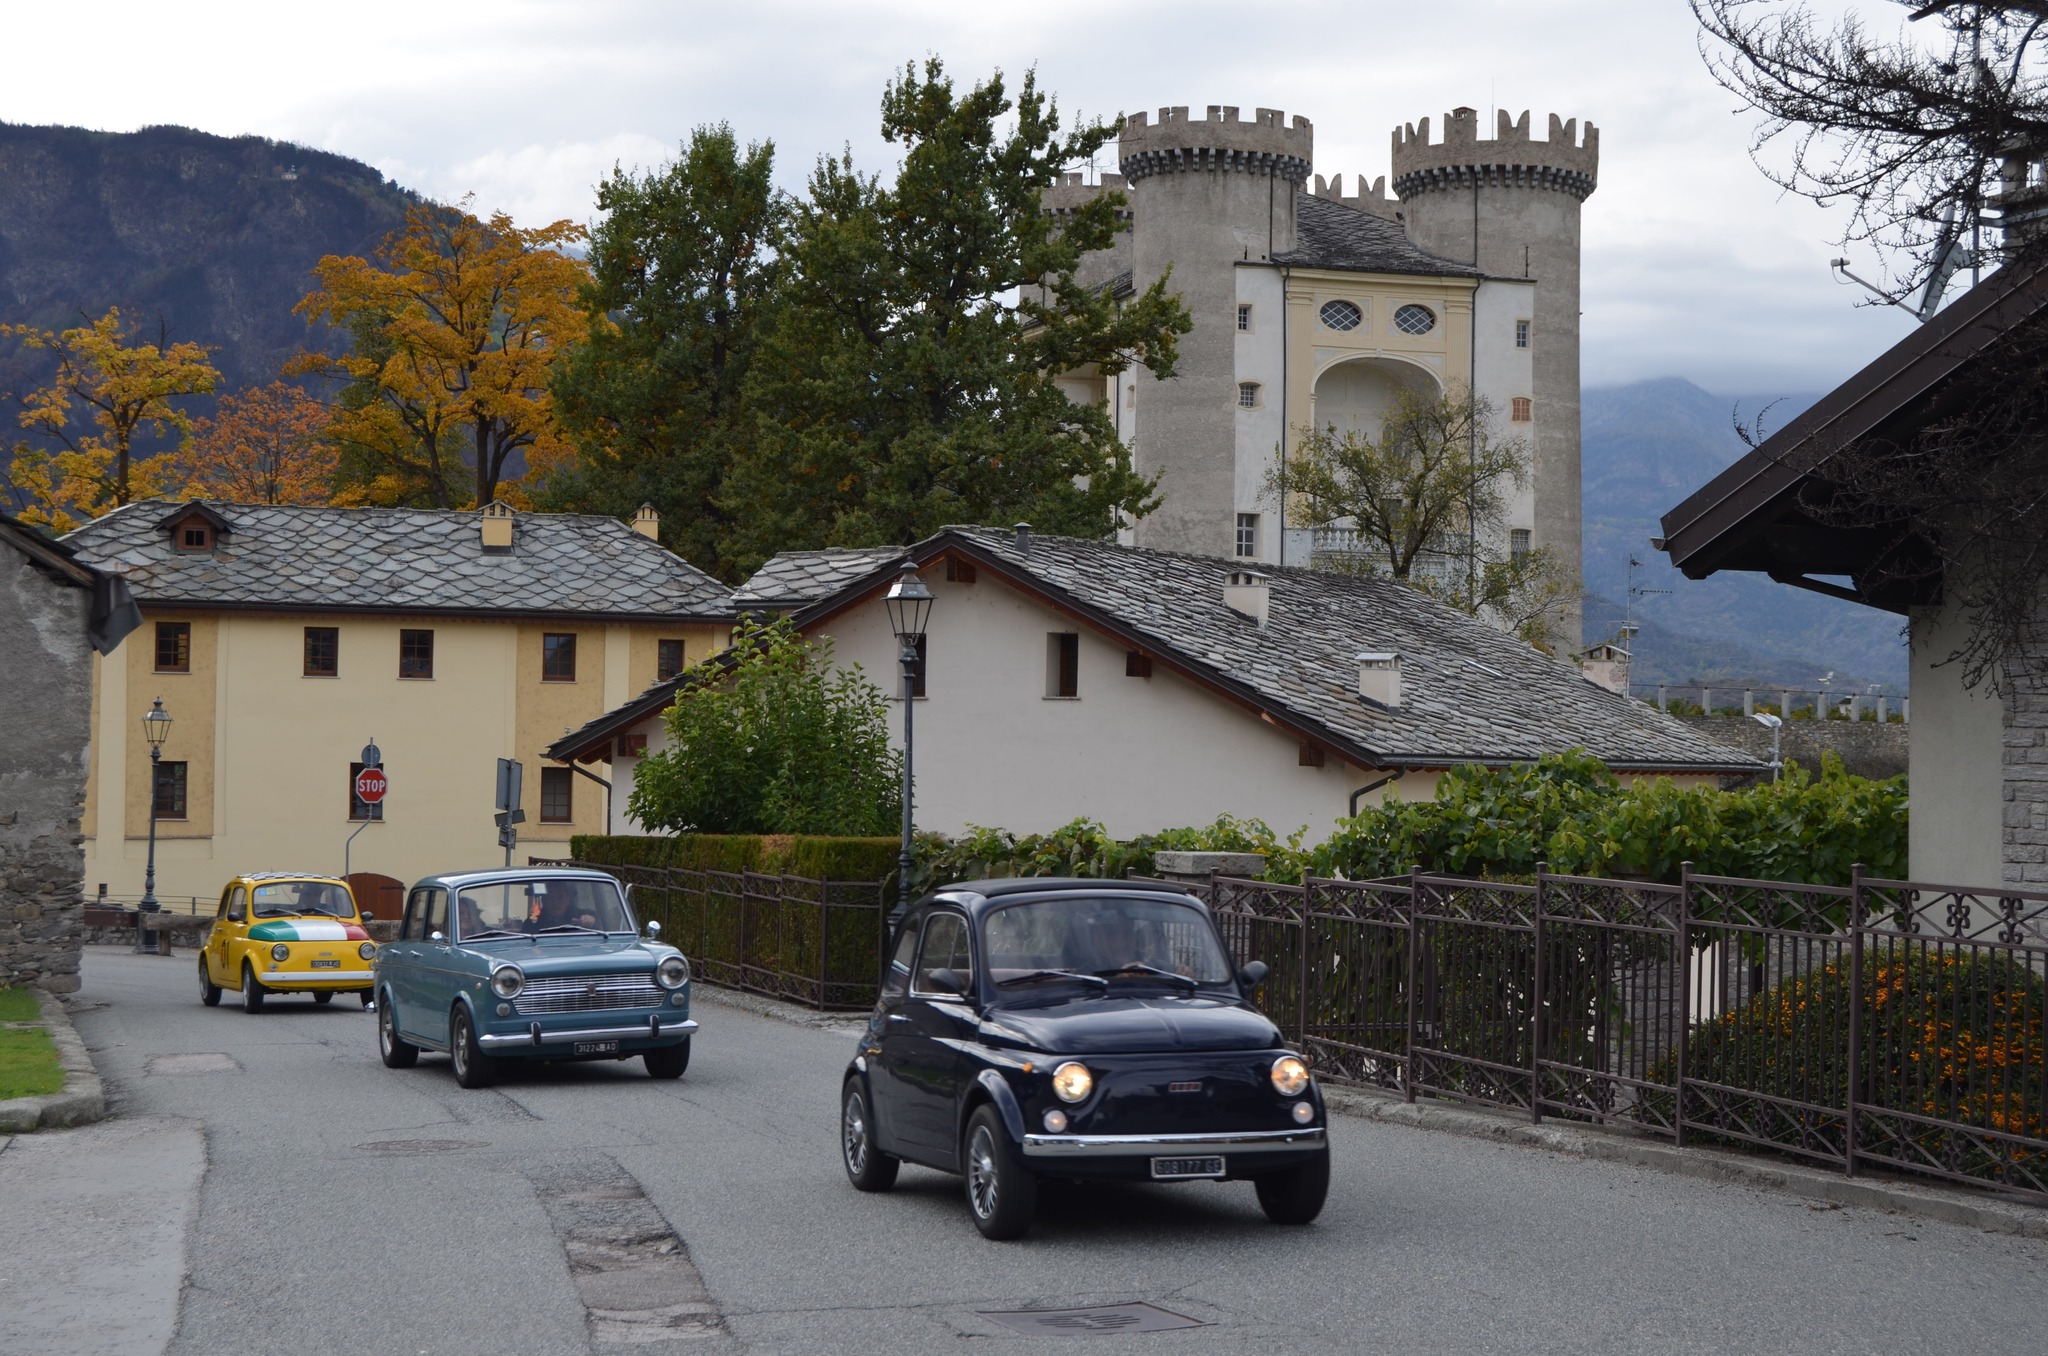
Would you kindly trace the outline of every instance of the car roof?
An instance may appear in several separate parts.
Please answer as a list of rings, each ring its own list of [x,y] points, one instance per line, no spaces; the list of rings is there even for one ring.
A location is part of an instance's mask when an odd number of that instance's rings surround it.
[[[551,867],[529,867],[446,873],[423,877],[417,885],[437,884],[453,889],[501,883],[520,883],[538,880],[589,880],[619,883],[610,873],[583,868]]]
[[[1082,892],[1094,894],[1141,894],[1177,896],[1186,902],[1201,905],[1200,899],[1180,884],[1166,881],[1068,877],[1021,877],[983,880],[950,884],[933,891],[924,902],[945,902],[961,906],[976,914],[999,904],[1034,895],[1061,895]]]
[[[346,888],[346,882],[339,877],[327,873],[311,872],[266,871],[241,873],[231,880],[249,882],[296,881],[300,880],[342,885]]]

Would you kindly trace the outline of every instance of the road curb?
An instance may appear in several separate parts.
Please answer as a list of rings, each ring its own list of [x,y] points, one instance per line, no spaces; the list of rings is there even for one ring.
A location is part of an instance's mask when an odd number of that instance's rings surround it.
[[[693,1017],[695,1004],[700,1002],[742,1010],[751,1014],[831,1034],[856,1034],[866,1026],[866,1015],[860,1011],[823,1012],[780,999],[722,987],[697,979],[692,986]]]
[[[81,1039],[76,1032],[61,1001],[54,995],[37,991],[41,1019],[54,1044],[65,1081],[61,1092],[40,1096],[0,1100],[0,1134],[23,1133],[38,1130],[81,1125],[104,1119],[107,1113],[102,1082]]]
[[[1997,1233],[2048,1240],[2048,1211],[2029,1203],[1887,1176],[1846,1177],[1839,1173],[1777,1159],[1706,1148],[1684,1148],[1621,1130],[1555,1122],[1536,1124],[1509,1114],[1427,1100],[1409,1103],[1396,1093],[1323,1084],[1326,1105],[1334,1112],[1363,1119],[1408,1126],[1786,1194],[1828,1204],[1896,1212]]]

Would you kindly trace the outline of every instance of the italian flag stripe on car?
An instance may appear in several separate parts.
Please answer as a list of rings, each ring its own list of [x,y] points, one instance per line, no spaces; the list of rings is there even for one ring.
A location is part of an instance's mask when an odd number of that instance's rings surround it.
[[[274,942],[361,941],[368,940],[368,933],[357,924],[325,919],[298,919],[265,922],[251,928],[248,935],[251,940]]]

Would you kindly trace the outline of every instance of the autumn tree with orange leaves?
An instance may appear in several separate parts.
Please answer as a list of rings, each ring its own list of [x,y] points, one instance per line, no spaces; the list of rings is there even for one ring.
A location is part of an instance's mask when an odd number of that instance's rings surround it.
[[[9,476],[23,520],[63,532],[112,509],[175,489],[176,451],[148,452],[149,439],[189,433],[193,425],[182,398],[211,393],[220,378],[202,344],[170,341],[160,330],[156,343],[143,342],[115,308],[90,323],[57,333],[27,325],[0,325],[0,338],[11,338],[27,349],[45,351],[56,360],[56,373],[46,385],[26,393],[10,393],[19,407],[18,423],[28,436],[15,444]]]
[[[526,498],[510,480],[550,469],[572,455],[555,418],[548,377],[563,346],[584,336],[590,321],[579,300],[588,269],[561,250],[585,238],[586,230],[565,220],[538,229],[520,229],[502,212],[484,221],[463,209],[424,204],[409,210],[405,226],[388,237],[373,260],[327,255],[313,270],[320,286],[295,308],[309,319],[349,330],[353,349],[339,359],[307,354],[291,370],[324,373],[344,380],[330,432],[340,451],[340,499],[449,508]]]
[[[292,384],[277,381],[220,397],[214,415],[197,420],[178,460],[185,481],[184,496],[273,505],[313,505],[330,503],[338,453],[328,436],[332,417],[326,405]]]

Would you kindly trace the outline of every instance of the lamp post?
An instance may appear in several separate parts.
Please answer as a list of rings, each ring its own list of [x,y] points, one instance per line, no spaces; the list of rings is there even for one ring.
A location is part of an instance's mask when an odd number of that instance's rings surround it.
[[[1752,714],[1752,719],[1770,729],[1772,733],[1772,758],[1769,765],[1773,774],[1773,782],[1779,780],[1782,764],[1780,753],[1780,740],[1783,721],[1781,717],[1767,712],[1757,712]]]
[[[145,926],[146,916],[161,911],[154,893],[154,860],[161,752],[173,721],[157,697],[142,719],[151,761],[148,844],[144,893],[138,907],[136,954],[154,952],[158,945],[157,929]]]
[[[912,744],[915,685],[918,651],[934,598],[911,561],[906,561],[885,596],[886,611],[900,647],[904,720],[901,850],[899,856],[899,900],[894,916],[900,916],[911,900],[910,876],[912,864],[913,793]]]

